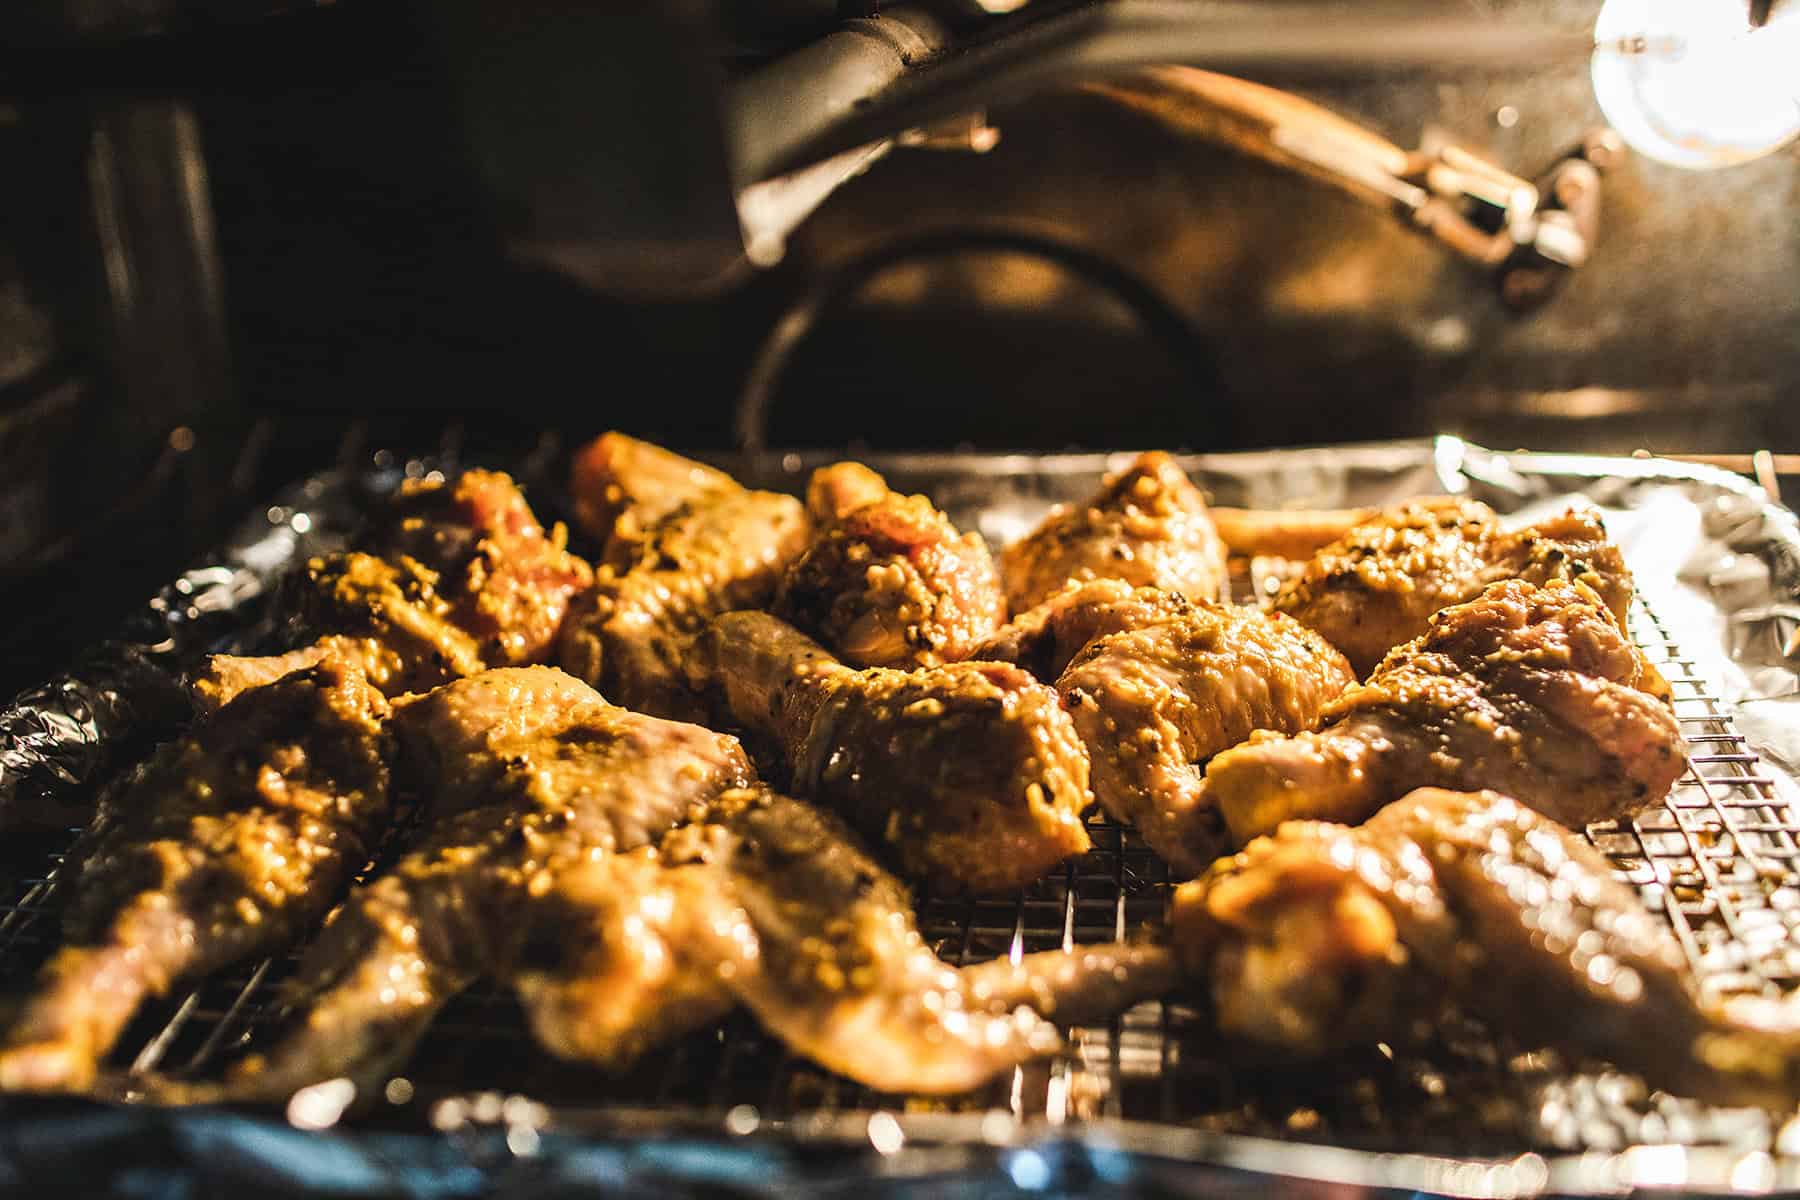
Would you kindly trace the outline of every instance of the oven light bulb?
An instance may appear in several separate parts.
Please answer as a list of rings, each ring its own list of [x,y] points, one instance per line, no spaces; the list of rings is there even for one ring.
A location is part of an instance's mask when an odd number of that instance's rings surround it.
[[[1751,26],[1747,0],[1606,0],[1598,17],[1592,74],[1597,100],[1609,123],[1631,147],[1653,160],[1690,169],[1712,169],[1744,162],[1769,154],[1800,136],[1800,0],[1777,4],[1772,18],[1760,28]]]

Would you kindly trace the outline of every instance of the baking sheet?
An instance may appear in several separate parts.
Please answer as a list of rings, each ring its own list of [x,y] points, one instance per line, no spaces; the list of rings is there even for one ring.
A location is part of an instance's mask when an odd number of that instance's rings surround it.
[[[897,1186],[941,1173],[999,1182],[1148,1181],[1164,1159],[1461,1194],[1608,1189],[1626,1182],[1800,1184],[1780,1123],[1761,1113],[1719,1112],[1634,1090],[1629,1079],[1577,1075],[1539,1056],[1511,1062],[1472,1030],[1472,1065],[1392,1064],[1384,1081],[1356,1062],[1304,1073],[1264,1108],[1185,1111],[1178,1130],[1166,1118],[1172,1089],[1206,1090],[1205,1063],[1171,1064],[1170,1046],[1187,1046],[1180,1013],[1165,1010],[1078,1034],[1071,1054],[951,1113],[861,1093],[788,1061],[762,1061],[752,1032],[730,1024],[713,1046],[672,1052],[660,1077],[551,1079],[520,1034],[502,1047],[515,1069],[487,1076],[465,1047],[450,1075],[456,1086],[516,1089],[456,1096],[413,1082],[379,1116],[389,1124],[433,1124],[441,1133],[381,1142],[385,1163],[468,1143],[506,1148],[487,1169],[512,1171],[515,1159],[559,1163],[576,1195],[631,1181],[649,1167],[601,1147],[622,1136],[689,1148],[653,1167],[663,1184],[699,1185],[709,1153],[748,1189],[878,1171]],[[1652,898],[1690,863],[1703,889],[1728,887],[1730,863],[1681,853],[1695,824],[1759,808],[1791,820],[1800,750],[1800,666],[1793,643],[1800,624],[1800,536],[1792,514],[1769,505],[1748,481],[1706,468],[1646,460],[1492,453],[1451,438],[1425,442],[1185,458],[1184,463],[1218,503],[1260,507],[1348,507],[1441,492],[1466,493],[1525,519],[1581,493],[1602,506],[1648,601],[1642,637],[1661,640],[1695,682],[1681,701],[1695,728],[1742,739],[1774,769],[1734,762],[1711,767],[1757,782],[1695,783],[1705,802],[1673,807],[1667,825],[1636,834],[1640,853],[1617,853]],[[385,456],[365,470],[310,479],[252,518],[217,561],[184,573],[114,642],[0,714],[0,817],[53,823],[79,813],[98,779],[181,719],[172,673],[207,649],[253,649],[271,634],[264,601],[285,567],[342,539],[372,496],[437,466]],[[870,456],[898,487],[927,492],[959,521],[1001,544],[1029,528],[1052,502],[1082,498],[1122,456]],[[1033,934],[1040,912],[1102,937],[1143,913],[1160,880],[1135,878],[1155,866],[1114,829],[1095,862],[1002,912],[951,911],[923,896],[920,915],[952,955],[1005,952],[989,939]],[[259,1023],[254,996],[279,977],[280,965],[201,988],[161,1052],[164,1069],[187,1056],[203,1065]],[[1780,963],[1796,941],[1775,902],[1786,882],[1763,896],[1754,955],[1740,929],[1695,948],[1713,988],[1787,991]],[[512,1016],[490,997],[443,1020],[420,1058],[486,1036]],[[720,461],[747,481],[796,491],[822,456],[769,455]],[[32,925],[40,943],[53,939],[54,897],[39,883],[36,906],[15,904],[0,926],[0,955]],[[107,1109],[113,1130],[177,1129],[218,1116]],[[1479,1108],[1496,1071],[1515,1085],[1497,1137]],[[1398,1086],[1444,1134],[1381,1112]],[[329,1125],[335,1099],[321,1093],[292,1115]],[[33,1147],[55,1156],[58,1123],[38,1116]],[[331,1144],[365,1156],[373,1144],[365,1133]],[[560,498],[540,484],[531,499],[554,513]],[[796,1147],[833,1157],[826,1175]],[[1330,1141],[1380,1148],[1384,1154],[1329,1148]],[[603,1180],[573,1168],[606,1161]],[[685,1077],[677,1070],[683,1055],[702,1064]],[[1393,1153],[1430,1146],[1436,1156]]]

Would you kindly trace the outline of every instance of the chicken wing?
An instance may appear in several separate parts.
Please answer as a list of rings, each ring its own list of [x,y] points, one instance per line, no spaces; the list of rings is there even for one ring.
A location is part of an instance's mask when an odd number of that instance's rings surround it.
[[[1318,552],[1278,593],[1272,606],[1314,628],[1345,653],[1360,676],[1365,676],[1393,648],[1422,634],[1435,612],[1473,599],[1494,582],[1515,577],[1539,584],[1554,579],[1580,580],[1595,590],[1624,630],[1633,591],[1632,577],[1594,509],[1578,507],[1550,520],[1512,532],[1504,531],[1492,509],[1471,500],[1445,499],[1410,505],[1379,515]]]
[[[285,589],[280,602],[290,610],[290,640],[310,643],[287,654],[253,657],[214,655],[194,687],[202,708],[216,708],[244,690],[331,656],[351,659],[389,697],[420,690],[494,666],[516,666],[541,660],[549,653],[572,597],[593,583],[590,566],[566,549],[566,531],[559,523],[546,532],[511,479],[502,473],[470,469],[453,482],[409,480],[375,518],[359,550],[313,558]]]
[[[841,463],[816,470],[808,489],[808,504],[819,530],[811,544],[786,573],[773,611],[832,647],[846,663],[859,667],[926,668],[965,658],[977,643],[994,632],[1005,618],[1005,602],[996,568],[984,540],[975,532],[961,534],[925,496],[894,493],[877,473],[854,463]]]
[[[1571,826],[1626,816],[1660,800],[1684,769],[1685,754],[1678,724],[1667,707],[1638,688],[1639,659],[1599,597],[1583,583],[1509,581],[1492,585],[1475,600],[1439,612],[1424,635],[1392,652],[1367,680],[1328,706],[1318,732],[1261,735],[1212,759],[1205,784],[1238,842],[1272,830],[1284,820],[1307,816],[1355,824],[1414,787],[1495,788]]]
[[[863,835],[894,853],[906,874],[948,891],[994,892],[1022,885],[1090,845],[1080,814],[1090,801],[1087,755],[1054,692],[1011,665],[969,662],[913,671],[848,668],[799,632],[769,614],[741,612],[716,619],[694,645],[689,667],[695,687],[711,691],[725,720],[775,743],[797,791],[839,812]]]
[[[554,1005],[554,1050],[616,1064],[618,996],[634,999],[645,976],[666,985],[683,1021],[697,1017],[724,992],[798,1054],[878,1090],[916,1094],[963,1092],[1022,1061],[1056,1049],[1061,1041],[1047,1016],[1066,1021],[1100,1018],[1165,991],[1175,978],[1172,957],[1156,946],[1084,946],[957,970],[937,958],[914,927],[911,895],[864,852],[841,822],[803,802],[758,788],[724,796],[708,823],[676,830],[661,850],[668,869],[659,884],[672,898],[654,927],[679,927],[680,936],[663,935],[666,954],[643,954],[617,920],[566,973],[536,976],[535,996],[580,997],[580,1003]],[[603,905],[620,905],[604,864],[585,868]],[[616,959],[607,960],[606,943],[617,947]]]
[[[553,668],[527,668],[489,673],[454,683],[402,708],[394,720],[405,757],[433,796],[432,820],[422,841],[383,875],[354,891],[303,958],[290,994],[299,1022],[268,1054],[243,1060],[225,1085],[229,1095],[279,1097],[310,1083],[342,1074],[365,1081],[402,1062],[444,1002],[479,976],[509,979],[544,956],[561,957],[567,912],[584,907],[589,891],[564,894],[563,884],[578,868],[644,847],[680,821],[700,816],[721,794],[754,778],[735,738],[617,708]]]
[[[678,465],[688,460],[613,433],[600,439],[611,451],[601,456],[584,450],[575,479],[579,499],[593,512],[613,513],[606,554],[592,591],[576,603],[565,624],[558,655],[561,665],[627,708],[674,719],[697,719],[703,712],[685,684],[680,665],[683,646],[710,617],[729,610],[769,604],[786,569],[806,549],[812,529],[804,509],[794,497],[744,489],[727,476],[695,463],[685,475]],[[670,504],[671,479],[683,499]]]
[[[1585,840],[1504,795],[1424,789],[1391,803],[1360,827],[1292,821],[1175,893],[1171,934],[1190,985],[1208,991],[1221,1033],[1290,1056],[1320,1056],[1350,1044],[1413,1041],[1453,1005],[1531,1043],[1603,1058],[1663,1089],[1717,1103],[1791,1108],[1800,1097],[1800,1026],[1774,1023],[1766,1011],[1698,1003],[1687,983],[1681,951],[1671,936]]]
[[[1132,584],[1155,586],[1204,601],[1224,597],[1228,584],[1226,553],[1200,493],[1168,454],[1151,452],[1139,456],[1128,468],[1107,478],[1101,490],[1083,505],[1057,507],[1031,534],[1002,551],[1000,567],[1010,608],[1015,613],[1034,607],[1073,581],[1120,579]]]
[[[1202,780],[1206,761],[1261,729],[1289,733],[1313,728],[1328,705],[1357,683],[1345,659],[1318,634],[1283,615],[1229,605],[1192,604],[1188,610],[1144,626],[1101,636],[1079,652],[1057,681],[1057,690],[1090,754],[1092,790],[1099,803],[1118,820],[1132,824],[1175,871],[1189,875],[1205,867],[1229,847],[1222,821]]]
[[[1098,579],[1069,585],[1031,609],[1017,615],[969,653],[969,660],[1007,662],[1022,666],[1042,681],[1054,683],[1081,649],[1101,636],[1141,628],[1190,614],[1198,605],[1182,594],[1153,587],[1136,587],[1119,579]]]
[[[200,978],[234,962],[281,950],[320,918],[368,858],[391,816],[387,743],[381,727],[388,705],[353,663],[332,659],[244,694],[155,755],[138,778],[102,800],[95,826],[69,880],[74,896],[64,922],[65,944],[46,964],[0,1048],[0,1089],[84,1088],[139,1006],[180,982]]]

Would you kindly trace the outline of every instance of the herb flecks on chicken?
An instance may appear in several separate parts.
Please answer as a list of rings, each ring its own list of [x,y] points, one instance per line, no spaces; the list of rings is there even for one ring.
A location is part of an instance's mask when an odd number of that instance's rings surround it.
[[[648,846],[678,823],[702,816],[725,790],[749,783],[754,775],[736,739],[695,726],[625,711],[551,667],[495,671],[453,683],[404,707],[394,720],[410,770],[443,786],[422,839],[388,871],[353,892],[303,958],[291,990],[299,1022],[271,1051],[240,1063],[225,1088],[232,1095],[283,1096],[301,1086],[340,1074],[365,1081],[400,1064],[444,1002],[479,977],[513,979],[541,957],[562,955],[566,913],[589,905],[587,884],[565,893],[564,883],[583,868]]]
[[[147,1000],[231,964],[282,950],[324,914],[369,856],[391,817],[386,739],[380,727],[388,706],[353,663],[333,660],[306,668],[237,698],[153,757],[139,777],[103,798],[96,823],[72,868],[64,946],[45,965],[0,1049],[0,1088],[60,1089],[84,1087],[137,1009]]]
[[[1594,510],[1578,506],[1553,519],[1508,532],[1491,509],[1473,500],[1445,499],[1402,506],[1359,525],[1308,560],[1299,576],[1283,585],[1272,605],[1317,630],[1347,655],[1359,676],[1365,676],[1393,648],[1422,634],[1433,615],[1445,607],[1473,600],[1491,583],[1515,578],[1541,584],[1554,579],[1578,580],[1593,588],[1624,631],[1633,590],[1632,577]],[[1646,678],[1645,688],[1655,691],[1659,682]]]
[[[1285,616],[1229,605],[1192,603],[1187,610],[1097,638],[1080,651],[1059,678],[1056,688],[1090,754],[1092,787],[1097,800],[1114,818],[1134,826],[1174,870],[1192,875],[1226,851],[1230,842],[1202,778],[1207,760],[1261,730],[1291,733],[1313,728],[1327,707],[1357,682],[1343,656],[1316,633]]]
[[[410,479],[376,517],[357,550],[315,557],[279,598],[290,609],[292,640],[310,643],[287,654],[260,657],[214,656],[194,688],[203,707],[218,707],[243,690],[333,655],[355,661],[389,697],[420,690],[488,668],[534,663],[549,655],[572,597],[592,584],[591,568],[567,549],[564,527],[542,528],[514,482],[503,473],[470,469],[452,482]]]
[[[923,495],[906,496],[891,490],[880,475],[856,463],[839,463],[816,470],[808,486],[808,506],[819,532],[784,577],[773,611],[831,647],[845,662],[858,667],[928,668],[964,658],[1005,619],[1005,602],[995,564],[980,533],[959,534],[947,517]]]
[[[1682,953],[1669,932],[1586,840],[1503,795],[1425,789],[1396,800],[1360,826],[1291,821],[1175,892],[1171,936],[1190,987],[1206,990],[1223,1039],[1292,1057],[1318,1057],[1350,1045],[1422,1041],[1454,1007],[1528,1043],[1604,1059],[1662,1089],[1716,1103],[1790,1109],[1800,1097],[1800,1028],[1757,1001],[1703,1005],[1690,990]]]
[[[1517,579],[1492,585],[1476,599],[1437,613],[1425,634],[1392,652],[1367,680],[1328,706],[1317,731],[1291,735],[1261,734],[1211,760],[1206,786],[1240,843],[1294,818],[1312,817],[1354,824],[1415,787],[1494,788],[1576,828],[1602,820],[1626,817],[1660,801],[1685,768],[1685,750],[1678,724],[1666,705],[1640,689],[1640,660],[1600,597],[1584,584],[1554,580],[1541,587]]]
[[[1168,989],[1175,975],[1170,952],[1153,946],[1103,945],[1028,955],[958,970],[939,959],[918,934],[907,889],[867,855],[840,821],[803,802],[758,788],[727,793],[707,821],[673,831],[655,862],[646,856],[623,857],[582,866],[560,891],[589,898],[589,915],[570,910],[562,929],[567,955],[521,974],[518,985],[540,1042],[562,1057],[617,1067],[678,1032],[707,1024],[726,1008],[740,1004],[791,1050],[868,1086],[895,1093],[961,1093],[1028,1059],[1054,1051],[1062,1044],[1052,1023],[1104,1018]]]
[[[610,699],[638,711],[680,719],[697,719],[703,712],[686,686],[680,663],[685,645],[711,617],[723,612],[771,603],[784,572],[807,546],[812,528],[802,505],[793,497],[745,489],[727,476],[623,435],[609,434],[580,455],[574,481],[579,501],[608,542],[593,590],[576,603],[563,631],[558,660],[565,669],[600,688]],[[671,480],[677,485],[678,503],[665,494]]]
[[[1042,681],[1054,683],[1078,652],[1100,636],[1140,628],[1191,614],[1199,605],[1180,593],[1147,586],[1139,587],[1118,579],[1102,579],[1070,584],[1032,608],[1018,614],[969,654],[970,660],[1010,662],[1025,668]]]
[[[948,891],[996,892],[1022,885],[1090,846],[1080,813],[1090,801],[1087,754],[1053,690],[1008,664],[967,662],[913,671],[849,668],[777,617],[744,611],[717,618],[694,645],[690,665],[695,685],[712,693],[724,719],[776,744],[797,792],[840,813],[862,835],[894,854],[906,876]]]
[[[1009,605],[1015,614],[1036,606],[1072,582],[1114,578],[1135,585],[1154,586],[1199,600],[1217,600],[1228,594],[1227,554],[1199,492],[1169,454],[1149,451],[1106,481],[1099,492],[1083,504],[1057,506],[1031,534],[1002,550],[1000,566]]]

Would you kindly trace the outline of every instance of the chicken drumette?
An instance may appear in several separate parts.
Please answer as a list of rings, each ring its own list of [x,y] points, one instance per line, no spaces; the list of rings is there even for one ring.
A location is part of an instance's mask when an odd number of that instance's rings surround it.
[[[851,669],[775,616],[742,611],[715,619],[692,649],[690,669],[695,687],[711,692],[725,720],[774,743],[796,791],[837,811],[870,840],[892,851],[908,875],[947,890],[991,892],[1022,885],[1090,845],[1080,814],[1089,801],[1087,756],[1054,691],[1008,664],[967,662],[920,670]]]
[[[1156,451],[1140,455],[1128,468],[1107,478],[1101,490],[1084,504],[1058,507],[1030,534],[1001,552],[1000,567],[1010,608],[1016,614],[1037,605],[1072,582],[1115,578],[1136,585],[1153,586],[1205,601],[1224,597],[1228,583],[1225,548],[1213,525],[1202,496],[1170,456]]]
[[[1555,579],[1578,580],[1593,588],[1624,631],[1633,590],[1632,577],[1593,509],[1573,508],[1560,516],[1516,531],[1506,531],[1490,508],[1470,500],[1445,499],[1405,506],[1376,516],[1318,552],[1277,595],[1272,606],[1315,628],[1347,655],[1359,676],[1365,676],[1391,649],[1422,634],[1433,615],[1444,608],[1474,599],[1491,583],[1516,578],[1539,584]],[[1645,677],[1644,686],[1655,691],[1659,681]]]
[[[102,799],[94,827],[72,867],[73,900],[64,921],[65,944],[45,965],[0,1048],[0,1088],[59,1089],[84,1087],[141,1004],[181,982],[200,978],[232,963],[281,950],[321,917],[368,858],[391,816],[386,738],[381,729],[388,705],[353,662],[333,658],[243,694],[154,756],[138,777]]]
[[[816,470],[808,487],[808,507],[819,528],[814,540],[785,576],[773,611],[819,639],[856,667],[930,667],[964,658],[1005,619],[1005,600],[988,546],[978,533],[959,534],[946,516],[921,495],[908,496],[892,491],[880,475],[856,463],[840,463]]]
[[[575,478],[577,498],[607,543],[594,588],[573,606],[563,632],[558,659],[565,669],[600,688],[610,699],[638,711],[680,719],[695,719],[702,711],[684,683],[680,665],[684,645],[710,617],[729,610],[769,604],[785,571],[808,545],[811,525],[800,502],[789,496],[745,489],[723,474],[622,435],[608,433],[579,458]]]
[[[1240,843],[1297,816],[1355,823],[1416,786],[1499,789],[1573,827],[1628,815],[1660,800],[1684,769],[1685,754],[1678,724],[1667,707],[1639,688],[1639,658],[1598,595],[1584,584],[1554,580],[1541,587],[1515,579],[1492,585],[1476,599],[1437,613],[1424,635],[1392,652],[1367,680],[1327,706],[1320,729],[1289,736],[1262,734],[1212,759],[1205,785]]]
[[[564,527],[542,528],[513,481],[502,473],[470,469],[452,482],[410,479],[378,513],[358,550],[316,557],[286,586],[281,601],[290,611],[289,641],[311,643],[285,654],[255,657],[214,655],[194,688],[202,708],[216,708],[241,692],[333,655],[354,661],[387,696],[398,696],[492,667],[524,665],[547,657],[572,597],[592,584],[592,570],[567,549]]]
[[[1698,1003],[1689,989],[1677,942],[1586,840],[1503,795],[1456,793],[1427,788],[1398,799],[1357,828],[1314,821],[1291,821],[1175,893],[1171,934],[1191,987],[1208,991],[1218,1029],[1227,1039],[1291,1057],[1318,1056],[1352,1044],[1409,1043],[1439,1026],[1447,1008],[1460,1008],[1525,1041],[1605,1059],[1661,1088],[1717,1103],[1791,1108],[1800,1095],[1800,1035],[1786,1018],[1753,1003],[1730,1007]]]
[[[1223,824],[1202,779],[1207,760],[1260,730],[1291,733],[1312,728],[1329,705],[1357,682],[1343,656],[1315,632],[1282,615],[1230,605],[1194,604],[1185,612],[1095,639],[1077,654],[1058,679],[1057,690],[1089,752],[1094,796],[1113,817],[1133,825],[1174,870],[1189,875],[1205,867],[1229,847]]]

